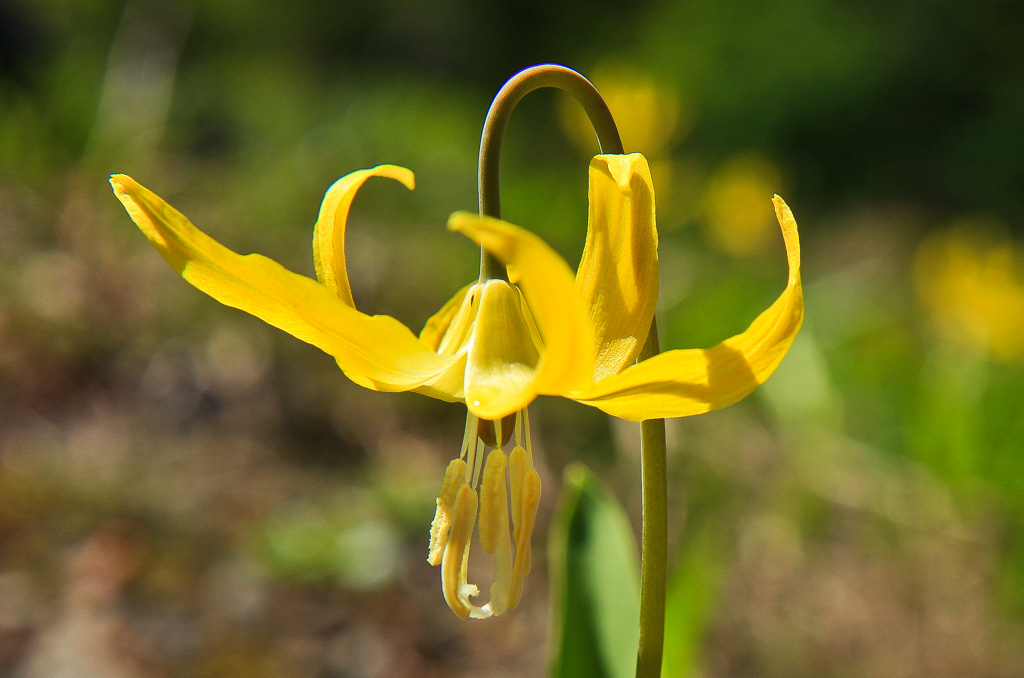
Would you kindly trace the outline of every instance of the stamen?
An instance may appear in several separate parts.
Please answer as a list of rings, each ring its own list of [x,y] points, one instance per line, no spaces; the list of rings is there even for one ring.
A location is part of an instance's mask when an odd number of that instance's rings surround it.
[[[508,501],[506,483],[507,456],[499,449],[490,453],[485,469],[480,492],[480,500],[479,533],[482,547],[486,552],[495,554],[495,567],[494,576],[490,589],[490,601],[481,608],[481,613],[487,615],[499,615],[507,610],[512,577],[512,561],[509,531]]]
[[[528,409],[522,410],[524,426],[525,431],[524,438],[525,446],[528,452],[533,452],[530,450],[531,440],[532,440],[530,426]]]
[[[471,445],[475,445],[476,437],[476,433],[478,426],[478,418],[471,413],[467,413],[467,419],[463,441],[460,453],[460,458],[465,458],[470,449]]]
[[[451,461],[446,469],[436,502],[437,506],[434,519],[431,526],[428,562],[433,566],[439,565],[449,536],[454,506],[457,490],[464,481],[466,463],[459,458]]]
[[[465,458],[467,463],[465,482],[470,484],[474,489],[477,485],[477,479],[479,475],[479,469],[482,462],[482,453],[484,449],[479,438],[480,424],[486,423],[471,413],[468,413],[466,426],[460,458]]]
[[[464,619],[469,616],[471,606],[468,602],[469,597],[478,595],[478,589],[466,582],[470,544],[477,513],[478,501],[477,495],[468,484],[462,484],[458,491],[454,506],[450,535],[442,556],[442,588],[445,599],[449,606],[456,615]]]
[[[504,530],[504,538],[508,540],[508,508],[505,473],[507,465],[507,458],[503,451],[499,449],[491,452],[488,456],[480,490],[479,534],[482,548],[485,552],[494,554],[498,546],[498,541]]]
[[[515,542],[516,550],[510,587],[508,607],[513,610],[519,603],[522,593],[525,578],[529,573],[532,567],[532,559],[531,540],[540,499],[541,488],[539,475],[536,470],[531,467],[527,471],[522,483],[520,505],[520,509],[513,521],[517,521]]]
[[[533,468],[532,456],[524,447],[518,446],[512,450],[509,462],[509,477],[511,489],[511,507],[513,526],[513,538],[517,545],[520,539],[523,491],[524,483],[528,471]]]
[[[454,613],[462,618],[486,618],[497,615],[517,606],[522,595],[524,581],[532,566],[531,539],[540,498],[540,478],[533,466],[528,415],[525,410],[498,420],[482,420],[469,413],[460,457],[448,464],[437,501],[437,510],[432,524],[428,562],[441,566],[443,595]],[[482,607],[469,601],[480,594],[480,588],[467,582],[469,550],[474,527],[479,519],[480,540],[483,551],[494,556],[494,574],[490,587],[490,601]],[[508,457],[502,448],[515,434],[516,445]],[[497,444],[492,449],[487,440],[491,435]],[[510,516],[515,533],[510,535]]]
[[[474,489],[478,486],[481,471],[483,463],[485,449],[485,445],[483,441],[478,439],[475,446],[473,470],[472,480],[471,484]]]

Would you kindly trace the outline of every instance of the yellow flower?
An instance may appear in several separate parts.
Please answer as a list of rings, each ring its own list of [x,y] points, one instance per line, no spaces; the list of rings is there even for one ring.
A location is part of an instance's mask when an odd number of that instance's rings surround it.
[[[693,118],[692,104],[681,96],[681,92],[651,78],[647,74],[624,63],[605,63],[595,68],[589,79],[597,86],[615,121],[624,145],[640,151],[653,160],[666,156],[674,143],[686,136],[692,126]],[[560,100],[560,119],[571,140],[587,153],[595,144],[594,132],[585,109],[568,97]]]
[[[1003,362],[1024,362],[1024,251],[1002,232],[1000,225],[979,217],[968,217],[957,221],[950,228],[929,234],[920,244],[915,257],[914,273],[918,297],[940,334],[952,342],[986,351]]]
[[[629,420],[693,415],[732,404],[749,393],[775,370],[800,327],[803,314],[797,230],[792,214],[780,198],[774,200],[789,259],[789,281],[783,294],[743,332],[709,349],[674,350],[635,364],[651,324],[659,286],[653,186],[646,160],[640,154],[596,156],[590,165],[590,214],[585,250],[575,277],[563,259],[533,233],[499,220],[467,213],[454,213],[448,227],[465,234],[508,267],[509,280],[482,280],[461,290],[430,319],[418,337],[391,316],[366,316],[354,308],[345,261],[345,221],[356,190],[371,176],[391,177],[413,188],[412,172],[392,165],[356,172],[339,180],[327,191],[314,232],[313,249],[318,281],[292,273],[257,253],[241,256],[212,240],[156,195],[122,174],[110,181],[129,214],[162,255],[187,281],[226,305],[242,309],[331,354],[351,381],[378,391],[413,391],[444,400],[464,402],[469,411],[461,453],[446,469],[431,530],[429,562],[441,566],[443,594],[459,617],[487,617],[517,606],[531,561],[530,540],[540,496],[540,481],[532,463],[526,407],[538,395],[565,396]],[[476,520],[483,550],[496,557],[489,603],[479,607],[471,601],[480,591],[466,580],[469,548]]]
[[[748,257],[763,251],[772,236],[773,224],[771,212],[763,198],[764,194],[780,184],[779,171],[765,159],[749,155],[739,155],[732,158],[714,173],[708,183],[705,194],[706,226],[711,242],[720,250],[736,257]]]

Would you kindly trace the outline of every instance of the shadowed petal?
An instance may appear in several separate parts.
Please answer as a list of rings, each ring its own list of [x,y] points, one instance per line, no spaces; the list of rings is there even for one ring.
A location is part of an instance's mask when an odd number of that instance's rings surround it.
[[[450,356],[439,356],[425,346],[403,325],[391,317],[364,315],[339,299],[331,290],[311,279],[288,271],[275,262],[257,254],[242,256],[224,247],[194,227],[184,216],[153,193],[125,175],[113,175],[110,180],[115,193],[135,222],[164,258],[190,283],[223,304],[243,310],[317,347],[336,358],[339,365],[353,381],[368,388],[384,391],[400,391],[415,388],[437,375],[456,360]]]
[[[802,323],[803,303],[800,275],[800,251],[796,223],[791,212],[782,199],[777,196],[773,201],[785,241],[789,266],[788,284],[783,294],[744,331],[709,349],[672,350],[653,357],[599,382],[586,391],[571,395],[576,400],[622,418],[637,421],[646,419],[688,416],[727,406],[743,398],[772,374],[786,353]]]
[[[468,292],[475,282],[463,287],[432,316],[428,319],[419,335],[420,340],[434,351],[438,351],[442,340],[449,329],[453,320],[460,311],[465,297]]]
[[[464,400],[464,390],[469,349],[469,339],[474,329],[479,308],[483,284],[471,283],[457,292],[437,313],[428,320],[420,334],[420,340],[430,348],[441,355],[452,355],[455,359],[451,366],[414,391],[418,393],[450,402]]]
[[[590,163],[590,210],[586,244],[575,281],[590,316],[594,328],[597,354],[594,372],[595,381],[619,372],[635,360],[646,339],[651,324],[658,293],[658,240],[655,223],[654,192],[647,161],[641,154],[598,155]]]
[[[352,202],[359,188],[371,177],[388,177],[401,182],[411,191],[414,187],[414,175],[409,169],[391,165],[382,165],[374,168],[356,171],[337,180],[326,192],[314,230],[313,243],[313,256],[317,279],[349,306],[355,307],[348,278],[345,254],[345,236],[346,222]]]

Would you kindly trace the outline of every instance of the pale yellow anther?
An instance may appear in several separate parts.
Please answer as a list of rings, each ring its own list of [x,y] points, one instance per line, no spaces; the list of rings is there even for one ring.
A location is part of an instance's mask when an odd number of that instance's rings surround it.
[[[471,608],[467,598],[477,593],[476,588],[466,583],[469,549],[478,507],[478,496],[468,484],[463,484],[458,490],[453,507],[450,533],[443,553],[441,565],[442,575],[442,589],[446,602],[456,615],[464,619],[469,617]]]
[[[489,454],[486,464],[480,488],[479,534],[482,548],[495,556],[494,578],[490,587],[490,600],[481,610],[482,615],[499,615],[507,610],[512,574],[512,563],[506,481],[507,457],[502,450],[496,449]]]
[[[431,526],[428,562],[435,566],[440,564],[449,535],[453,511],[457,493],[464,480],[466,472],[466,463],[460,459],[454,459],[447,467],[436,502],[437,506],[434,519]]]
[[[532,467],[532,460],[531,455],[523,446],[516,446],[511,453],[509,460],[509,476],[511,491],[511,506],[513,529],[513,539],[517,544],[520,540],[521,522],[519,518],[522,511],[522,502],[523,484],[525,476]]]
[[[521,495],[519,509],[513,516],[516,523],[516,531],[515,543],[516,549],[509,595],[508,607],[513,610],[519,603],[522,593],[525,577],[529,574],[532,564],[531,540],[540,500],[541,488],[539,475],[535,469],[529,468],[526,472],[521,482]]]
[[[499,545],[499,539],[509,540],[508,517],[508,505],[505,474],[508,463],[507,457],[501,449],[495,449],[488,455],[480,488],[480,502],[479,531],[481,546],[485,552],[494,554]]]

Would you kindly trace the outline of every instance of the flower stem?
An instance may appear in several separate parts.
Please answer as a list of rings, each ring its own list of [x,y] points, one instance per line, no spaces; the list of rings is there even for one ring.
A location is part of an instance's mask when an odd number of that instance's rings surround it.
[[[478,170],[479,211],[481,215],[500,218],[499,173],[501,141],[511,113],[524,96],[534,90],[542,88],[555,88],[563,90],[574,96],[584,109],[593,124],[602,153],[622,154],[623,150],[619,135],[609,109],[594,86],[583,76],[574,70],[556,64],[543,64],[524,69],[508,80],[495,96],[486,116],[481,139]],[[508,279],[505,267],[488,253],[481,249],[481,281],[493,278]]]
[[[664,418],[641,421],[642,495],[641,610],[636,678],[660,678],[663,654],[667,576],[667,501],[666,432]],[[647,340],[638,358],[638,362],[658,354],[659,350],[656,322],[653,318]]]
[[[641,421],[642,487],[642,532],[640,628],[636,678],[660,678],[664,640],[664,627],[667,572],[667,491],[665,423],[663,419]],[[508,80],[495,97],[485,119],[481,140],[478,171],[479,211],[481,215],[500,218],[499,174],[501,141],[511,113],[524,96],[534,90],[551,87],[561,89],[573,95],[584,109],[593,124],[601,153],[623,154],[622,143],[608,107],[592,84],[578,72],[560,65],[544,64],[524,69]],[[502,263],[482,249],[480,280],[498,278],[507,280],[507,272]],[[637,361],[644,360],[659,353],[656,321],[652,319],[649,335]]]

